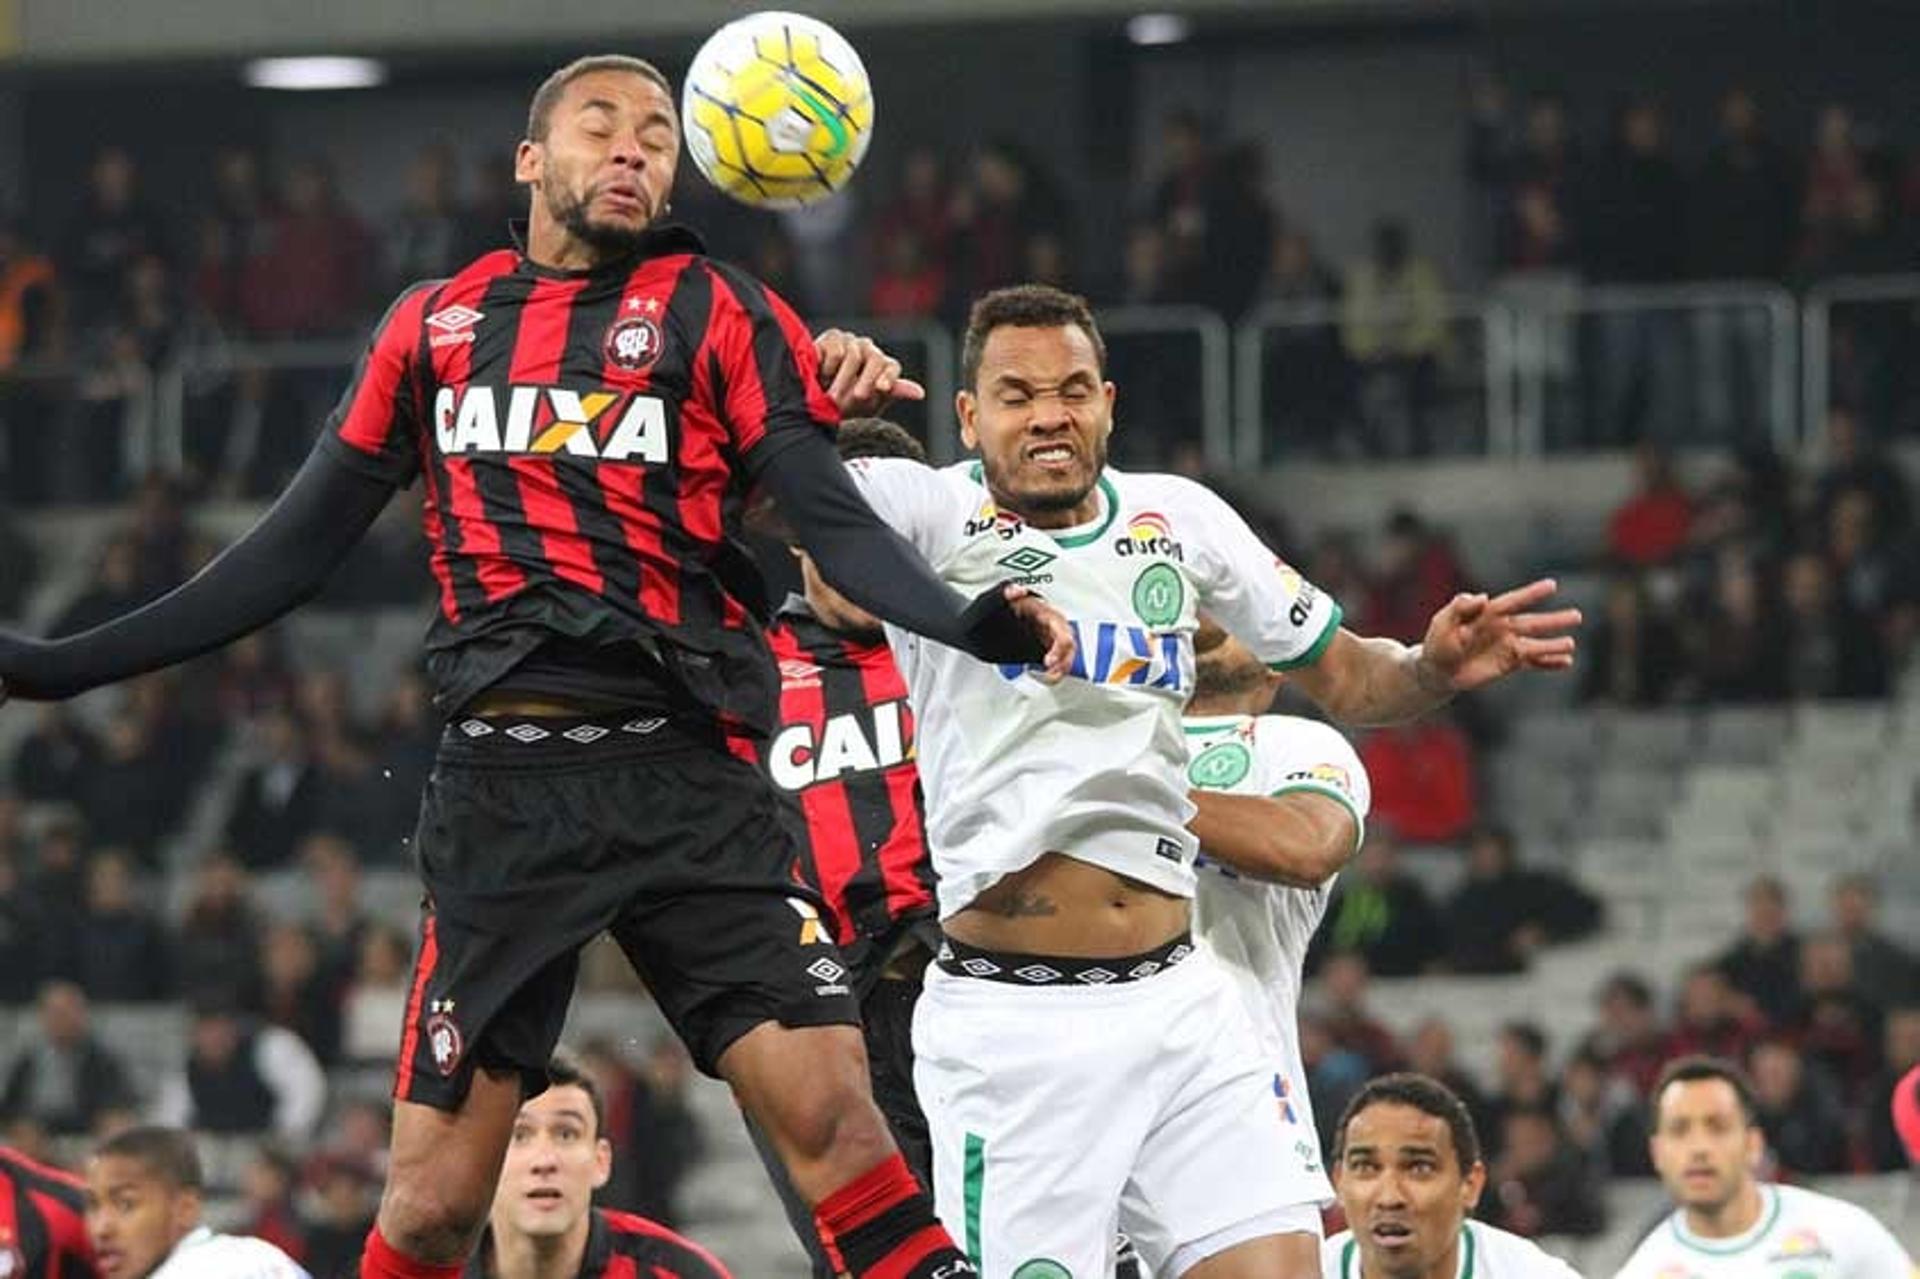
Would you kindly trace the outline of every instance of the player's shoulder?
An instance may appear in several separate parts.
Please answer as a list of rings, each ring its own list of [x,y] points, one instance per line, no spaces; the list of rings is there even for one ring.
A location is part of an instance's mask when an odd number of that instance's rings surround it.
[[[309,1273],[276,1245],[254,1236],[212,1233],[196,1246],[173,1256],[156,1276],[163,1274],[171,1278],[176,1269],[182,1277],[190,1275],[197,1279],[309,1279]]]
[[[1354,753],[1348,738],[1335,727],[1323,721],[1303,716],[1276,714],[1263,714],[1252,719],[1252,731],[1255,739],[1262,747],[1294,753],[1327,753],[1344,759]]]
[[[1661,1266],[1669,1262],[1677,1241],[1674,1229],[1675,1218],[1678,1214],[1674,1212],[1661,1217],[1640,1241],[1612,1279],[1653,1279]]]
[[[83,1192],[83,1183],[80,1178],[65,1170],[41,1163],[10,1147],[0,1146],[0,1184],[11,1183],[26,1191],[39,1191],[70,1202],[76,1201]]]
[[[1356,1248],[1351,1230],[1344,1230],[1323,1240],[1321,1248],[1321,1272],[1324,1279],[1358,1279],[1358,1262],[1354,1255]]]
[[[1778,1185],[1773,1188],[1780,1200],[1780,1223],[1778,1229],[1790,1236],[1810,1229],[1827,1228],[1840,1238],[1865,1237],[1889,1233],[1884,1224],[1869,1210],[1848,1200],[1800,1186]]]
[[[688,1259],[696,1259],[707,1267],[710,1276],[689,1276],[689,1279],[727,1279],[728,1273],[718,1259],[705,1248],[668,1227],[641,1216],[612,1209],[594,1208],[595,1213],[607,1230],[615,1251],[624,1255],[644,1255],[647,1249],[657,1253],[662,1250],[675,1252]]]
[[[1102,472],[1102,478],[1129,509],[1148,504],[1163,505],[1180,510],[1214,510],[1223,501],[1206,486],[1190,478],[1172,473],[1128,471],[1109,466]]]
[[[1582,1279],[1570,1264],[1546,1251],[1538,1243],[1471,1219],[1466,1225],[1467,1234],[1484,1260],[1478,1268],[1494,1279]]]

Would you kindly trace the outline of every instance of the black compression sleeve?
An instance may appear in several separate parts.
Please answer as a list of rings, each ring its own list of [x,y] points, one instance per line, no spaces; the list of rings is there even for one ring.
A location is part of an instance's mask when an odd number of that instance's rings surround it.
[[[59,699],[199,656],[271,622],[315,593],[384,507],[394,488],[341,462],[323,446],[316,449],[279,499],[252,529],[187,583],[140,609],[75,636],[40,642],[0,633],[0,678],[9,694],[35,700]]]
[[[749,464],[754,478],[771,493],[786,520],[827,581],[857,605],[891,623],[995,663],[1039,663],[1045,655],[1041,641],[1015,617],[999,587],[969,602],[939,580],[915,548],[876,515],[849,476],[829,437],[816,431],[795,429],[770,436],[750,453]]]

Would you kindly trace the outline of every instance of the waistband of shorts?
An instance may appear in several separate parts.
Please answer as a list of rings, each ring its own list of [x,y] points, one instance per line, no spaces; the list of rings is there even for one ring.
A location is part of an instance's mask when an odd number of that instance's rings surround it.
[[[1058,986],[1097,986],[1145,980],[1181,963],[1195,952],[1190,932],[1183,934],[1152,950],[1127,957],[1113,958],[1063,957],[1005,953],[978,948],[945,936],[933,962],[947,974],[1025,987]]]
[[[586,762],[632,756],[658,755],[700,748],[723,748],[727,739],[711,718],[697,713],[666,714],[655,711],[630,710],[571,716],[458,716],[445,725],[438,750],[440,761],[521,766]]]

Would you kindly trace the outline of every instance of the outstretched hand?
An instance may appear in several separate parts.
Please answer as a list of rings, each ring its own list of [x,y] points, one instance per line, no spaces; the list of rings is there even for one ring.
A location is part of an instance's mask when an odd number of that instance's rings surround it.
[[[902,375],[902,364],[871,339],[837,329],[827,329],[815,337],[815,348],[819,361],[819,373],[828,393],[845,417],[878,415],[894,399],[919,401],[926,399],[925,385]]]
[[[1047,684],[1057,683],[1067,675],[1075,659],[1076,647],[1072,632],[1064,615],[1038,595],[1018,584],[1008,584],[1003,591],[1013,615],[1046,647],[1041,678]]]
[[[1577,644],[1573,632],[1582,622],[1581,612],[1573,607],[1546,612],[1531,611],[1557,593],[1557,581],[1541,579],[1493,597],[1478,593],[1457,595],[1430,621],[1419,660],[1452,691],[1461,692],[1485,686],[1520,670],[1564,671],[1572,666]]]

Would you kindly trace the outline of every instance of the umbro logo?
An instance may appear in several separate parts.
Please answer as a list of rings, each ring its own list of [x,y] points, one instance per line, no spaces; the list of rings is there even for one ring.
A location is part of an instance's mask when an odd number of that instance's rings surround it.
[[[427,317],[425,322],[428,327],[437,331],[429,337],[429,345],[435,348],[474,342],[473,326],[484,317],[483,313],[463,305],[456,305],[438,311]]]

